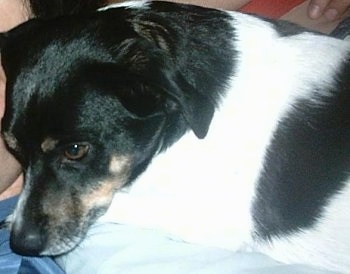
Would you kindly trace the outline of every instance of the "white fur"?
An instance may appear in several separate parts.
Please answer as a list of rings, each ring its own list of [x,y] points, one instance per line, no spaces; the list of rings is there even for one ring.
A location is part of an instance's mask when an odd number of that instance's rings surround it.
[[[109,210],[100,221],[112,221],[143,226],[162,230],[187,241],[237,250],[248,247],[257,248],[284,262],[293,261],[309,263],[334,268],[337,262],[350,268],[349,263],[341,262],[342,257],[350,254],[350,242],[348,230],[350,225],[350,218],[346,211],[350,200],[350,186],[332,201],[326,213],[315,229],[301,232],[286,239],[275,239],[273,248],[258,246],[251,242],[254,228],[250,211],[256,188],[256,182],[261,169],[265,153],[278,122],[293,106],[295,99],[300,97],[313,98],[314,89],[307,88],[318,86],[323,87],[332,85],[334,73],[340,62],[344,53],[349,52],[349,45],[342,41],[311,34],[302,34],[292,37],[279,37],[267,22],[248,16],[232,12],[238,40],[232,44],[239,53],[238,69],[232,79],[227,95],[212,122],[208,136],[203,140],[198,140],[191,132],[187,134],[167,151],[156,157],[146,172],[140,176],[130,189],[117,193]],[[335,254],[331,261],[323,263],[323,259],[336,251],[338,246],[332,246],[332,240],[344,242],[344,246],[339,248],[344,254]],[[319,254],[310,254],[310,249],[319,245]],[[338,219],[345,220],[346,224],[337,223]],[[309,102],[315,104],[320,103],[315,99]],[[312,255],[318,256],[315,260]]]
[[[11,215],[7,218],[7,220],[11,226],[11,229],[15,229],[20,228],[23,226],[23,212],[25,204],[28,198],[30,186],[31,169],[30,166],[29,166],[25,173],[25,180],[27,183],[25,184],[18,201],[15,209]]]
[[[125,7],[126,8],[147,8],[147,3],[150,1],[146,0],[140,0],[136,1],[126,1],[124,2],[111,4],[106,6],[99,9],[97,10],[100,11],[104,11],[113,8]]]

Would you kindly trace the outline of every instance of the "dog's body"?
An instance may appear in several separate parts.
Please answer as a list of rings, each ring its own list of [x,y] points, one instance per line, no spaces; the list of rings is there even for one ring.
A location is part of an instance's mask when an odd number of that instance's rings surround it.
[[[90,224],[104,214],[102,219],[135,224],[162,229],[186,240],[238,250],[246,248],[260,250],[282,261],[306,263],[344,272],[350,272],[350,215],[347,211],[350,201],[350,124],[349,61],[350,45],[343,41],[312,33],[284,22],[272,22],[249,15],[160,2],[149,3],[141,1],[108,7],[92,15],[60,18],[45,22],[33,21],[9,33],[2,52],[4,66],[8,81],[7,109],[3,124],[4,137],[9,147],[20,160],[26,171],[26,184],[18,206],[11,220],[11,243],[15,250],[25,254],[58,254],[73,248],[84,236]],[[41,32],[41,38],[30,40],[31,35]],[[21,47],[18,42],[28,39],[28,43]]]

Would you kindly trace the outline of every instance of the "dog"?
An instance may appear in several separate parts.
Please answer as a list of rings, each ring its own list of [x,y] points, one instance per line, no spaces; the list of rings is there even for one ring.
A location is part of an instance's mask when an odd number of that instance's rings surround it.
[[[252,15],[164,2],[132,1],[126,3],[109,5],[93,13],[53,18],[49,20],[33,19],[1,36],[1,59],[7,79],[6,110],[2,125],[2,135],[9,149],[22,165],[25,176],[24,188],[15,211],[6,221],[11,232],[10,243],[13,251],[26,255],[56,255],[68,252],[80,244],[92,223],[110,220],[160,229],[187,241],[237,250],[254,250],[263,252],[282,262],[304,263],[342,272],[350,272],[350,215],[348,211],[350,203],[350,43],[309,31],[287,22],[270,20]]]

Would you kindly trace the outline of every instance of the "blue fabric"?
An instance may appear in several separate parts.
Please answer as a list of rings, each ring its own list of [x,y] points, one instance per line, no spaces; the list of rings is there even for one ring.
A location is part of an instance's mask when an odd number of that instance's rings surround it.
[[[49,257],[26,257],[20,256],[12,252],[9,245],[9,231],[6,229],[0,229],[0,273],[13,274],[64,274],[60,267]],[[18,197],[14,197],[6,200],[0,201],[0,221],[5,219],[13,210],[17,202]]]
[[[237,252],[216,248],[187,243],[173,238],[169,238],[169,235],[154,230],[141,228],[136,226],[108,223],[98,224],[92,226],[84,242],[71,252],[57,258],[57,262],[69,273],[76,274],[114,274],[118,273],[131,274],[236,274],[337,274],[330,271],[317,269],[310,266],[291,264],[281,264],[262,254],[245,252]]]

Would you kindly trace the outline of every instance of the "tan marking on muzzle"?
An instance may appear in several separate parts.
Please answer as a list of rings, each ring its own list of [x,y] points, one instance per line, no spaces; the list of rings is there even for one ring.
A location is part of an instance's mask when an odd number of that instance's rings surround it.
[[[111,201],[113,197],[114,191],[114,183],[111,181],[103,181],[105,182],[101,182],[101,187],[92,191],[86,195],[85,194],[82,198],[82,203],[84,212],[87,214],[92,208],[104,206],[108,206]]]
[[[104,181],[100,182],[100,187],[93,190],[83,197],[82,196],[83,206],[87,212],[92,208],[98,206],[103,206],[108,205],[111,201],[116,190],[120,189],[126,182],[129,175],[130,169],[129,171],[130,163],[130,157],[125,155],[121,156],[117,155],[113,155],[110,162],[109,166],[109,170],[111,174],[111,178]]]
[[[47,138],[42,142],[41,147],[42,151],[46,153],[47,152],[52,151],[56,146],[59,141],[54,139],[50,137]]]

